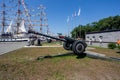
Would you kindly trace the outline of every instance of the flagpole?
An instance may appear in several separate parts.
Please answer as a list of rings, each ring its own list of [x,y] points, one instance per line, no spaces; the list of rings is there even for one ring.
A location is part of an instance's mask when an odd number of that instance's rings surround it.
[[[73,13],[71,19],[71,23],[72,29],[70,30],[74,30],[74,14]]]
[[[69,26],[70,28],[69,24],[70,25],[68,22],[68,38],[70,35]]]
[[[68,23],[68,38],[69,36],[69,21]]]
[[[78,14],[78,20],[79,18],[78,22],[80,20],[79,15],[80,17],[81,9],[79,7]],[[82,38],[82,36],[81,33],[82,35],[81,29],[81,25],[80,27],[80,38]]]
[[[74,25],[76,29],[76,11],[74,15],[74,20],[75,24]],[[74,32],[76,32],[75,37],[76,39],[77,37],[77,31]]]
[[[69,21],[69,15],[67,19],[68,31],[68,38],[69,36],[69,23],[70,19]]]

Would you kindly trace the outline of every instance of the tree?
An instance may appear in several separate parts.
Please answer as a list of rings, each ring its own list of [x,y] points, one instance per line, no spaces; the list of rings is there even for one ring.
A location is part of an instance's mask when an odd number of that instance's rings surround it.
[[[75,38],[80,37],[84,39],[85,37],[85,33],[92,32],[101,31],[114,30],[120,29],[120,16],[118,15],[116,16],[111,16],[107,18],[104,18],[98,21],[99,22],[94,22],[87,24],[83,26],[84,25],[80,25],[76,27],[75,27],[71,33],[73,38]]]

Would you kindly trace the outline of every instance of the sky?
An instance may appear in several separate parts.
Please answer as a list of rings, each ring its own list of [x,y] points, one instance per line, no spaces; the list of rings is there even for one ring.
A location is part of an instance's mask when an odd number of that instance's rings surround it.
[[[45,12],[46,12],[48,20],[49,27],[51,32],[56,33],[60,33],[67,34],[69,30],[70,32],[74,27],[80,25],[78,24],[85,25],[89,23],[91,23],[95,21],[99,21],[101,19],[111,16],[120,15],[120,0],[25,0],[28,5],[29,8],[35,9],[35,12],[33,13],[38,13],[38,10],[37,9],[40,4],[44,5],[46,8]],[[80,7],[81,11],[80,16],[74,17],[71,16],[76,13],[77,14]],[[70,19],[68,23],[67,24],[67,19],[69,15]]]

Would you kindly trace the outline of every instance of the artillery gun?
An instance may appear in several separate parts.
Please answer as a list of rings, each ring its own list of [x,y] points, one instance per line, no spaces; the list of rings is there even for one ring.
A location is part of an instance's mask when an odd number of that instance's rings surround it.
[[[80,55],[84,53],[87,46],[87,45],[84,41],[78,40],[73,39],[68,37],[60,38],[55,37],[43,34],[32,30],[29,30],[28,33],[30,33],[43,36],[53,39],[65,42],[63,43],[63,47],[64,49],[73,51],[76,55]]]

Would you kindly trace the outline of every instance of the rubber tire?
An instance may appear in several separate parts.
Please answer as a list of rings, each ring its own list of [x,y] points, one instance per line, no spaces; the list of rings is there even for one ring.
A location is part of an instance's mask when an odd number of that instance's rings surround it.
[[[86,45],[88,44],[84,43],[85,48],[88,46]]]
[[[80,41],[75,41],[72,46],[73,53],[74,52],[76,55],[80,55],[84,53],[86,46],[85,44],[84,46],[84,43]]]
[[[72,50],[72,44],[68,43],[69,42],[64,42],[63,44],[63,48],[67,50]]]

